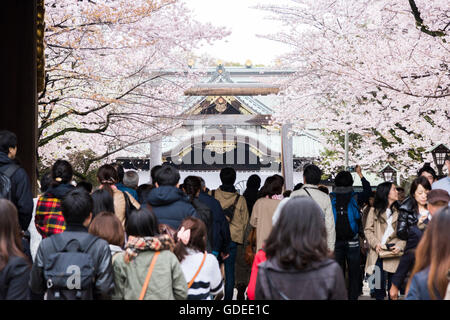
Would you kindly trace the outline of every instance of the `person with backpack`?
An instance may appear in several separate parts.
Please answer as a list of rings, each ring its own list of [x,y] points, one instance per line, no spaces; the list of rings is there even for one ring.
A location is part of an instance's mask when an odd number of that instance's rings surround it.
[[[30,286],[34,297],[42,299],[46,293],[46,300],[87,300],[110,299],[114,289],[114,278],[112,269],[110,248],[106,241],[88,233],[88,227],[92,219],[92,209],[93,205],[91,196],[84,189],[75,189],[67,194],[61,202],[61,208],[66,224],[65,231],[42,240],[38,249],[32,268],[30,282]]]
[[[188,300],[211,300],[211,297],[217,295],[223,291],[223,281],[222,276],[217,259],[211,254],[207,253],[206,248],[207,228],[201,219],[187,217],[181,224],[176,234],[176,244],[174,249],[174,253],[180,262],[186,281],[188,281]]]
[[[129,236],[124,252],[117,254],[114,258],[113,262],[115,285],[116,285],[113,300],[186,300],[188,293],[188,285],[179,262],[173,251],[175,244],[172,238],[168,235],[159,235],[158,228],[159,223],[155,214],[148,207],[144,207],[138,211],[133,211],[128,220],[126,231]]]
[[[223,212],[220,202],[208,194],[205,182],[203,178],[197,177],[200,179],[201,187],[200,193],[198,197],[201,202],[207,205],[210,209],[212,214],[213,220],[213,233],[212,254],[216,256],[220,265],[229,255],[229,245],[231,240],[229,224]]]
[[[166,224],[170,227],[176,230],[184,219],[189,216],[199,217],[195,209],[190,202],[189,198],[183,191],[179,189],[179,185],[180,175],[177,169],[169,165],[164,165],[156,172],[155,183],[156,188],[152,189],[147,196],[147,202],[152,206],[152,210],[158,219],[159,223]]]
[[[24,255],[23,251],[20,230],[18,219],[17,209],[12,202],[6,199],[0,199],[0,300],[28,300],[30,297],[30,292],[28,284],[30,276],[31,266],[29,258]]]
[[[26,172],[16,161],[17,148],[18,148],[17,136],[12,132],[5,130],[0,132],[0,198],[4,198],[9,200],[17,207],[19,223],[22,231],[27,231],[32,218],[33,208],[33,196],[32,194],[30,180]]]
[[[101,166],[98,170],[97,174],[97,178],[100,184],[99,188],[108,191],[113,198],[114,208],[114,212],[119,219],[125,228],[127,218],[132,211],[133,210],[138,210],[140,207],[140,205],[131,194],[126,191],[122,192],[115,186],[119,180],[118,174],[116,170],[111,164],[106,164]]]
[[[335,260],[330,258],[327,246],[325,223],[322,210],[316,202],[307,196],[293,197],[286,203],[265,244],[264,250],[267,260],[257,265],[258,271],[256,279],[255,292],[254,296],[256,300],[347,300],[347,295],[344,277],[341,268]]]
[[[226,167],[220,170],[220,179],[222,183],[218,189],[210,191],[210,193],[215,199],[219,201],[226,217],[230,225],[230,230],[231,240],[229,247],[229,257],[224,261],[225,271],[225,300],[231,300],[233,297],[235,282],[235,273],[237,250],[238,245],[242,245],[244,241],[245,232],[248,224],[249,216],[245,198],[238,193],[234,186],[236,179],[236,171],[230,167]]]
[[[52,182],[50,188],[42,195],[38,199],[36,207],[35,224],[36,228],[42,237],[44,239],[52,235],[64,232],[66,226],[63,215],[61,211],[61,202],[66,194],[75,189],[75,188],[71,183],[73,175],[73,170],[71,165],[68,161],[59,159],[52,165],[51,172]]]
[[[335,254],[335,258],[341,267],[344,273],[348,270],[348,290],[349,300],[357,300],[360,293],[360,233],[364,233],[361,223],[360,205],[367,201],[372,191],[369,183],[362,174],[361,168],[359,165],[354,169],[361,179],[363,190],[362,192],[355,192],[353,188],[353,177],[349,171],[342,171],[337,174],[335,178],[335,186],[334,190],[330,195],[336,230]]]
[[[182,189],[188,196],[200,219],[205,223],[207,234],[207,242],[206,249],[208,253],[212,253],[212,245],[214,241],[213,224],[213,220],[212,213],[209,207],[200,200],[199,197],[201,186],[201,182],[199,178],[195,176],[187,176],[184,180]]]

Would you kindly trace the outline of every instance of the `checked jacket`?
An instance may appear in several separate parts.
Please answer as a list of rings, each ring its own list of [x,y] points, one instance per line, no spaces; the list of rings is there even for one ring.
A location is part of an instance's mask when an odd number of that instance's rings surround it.
[[[43,238],[48,237],[52,235],[64,232],[66,226],[64,218],[61,211],[61,200],[49,193],[47,193],[41,196],[40,196],[37,203],[35,221],[36,228]]]

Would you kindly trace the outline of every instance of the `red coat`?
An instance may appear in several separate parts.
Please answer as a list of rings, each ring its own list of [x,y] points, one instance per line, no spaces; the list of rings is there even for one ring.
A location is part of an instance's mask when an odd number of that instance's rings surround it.
[[[249,282],[247,290],[247,295],[249,300],[255,300],[255,290],[258,271],[258,265],[262,262],[266,261],[266,254],[264,250],[260,249],[256,254],[254,259],[253,261],[251,273]]]

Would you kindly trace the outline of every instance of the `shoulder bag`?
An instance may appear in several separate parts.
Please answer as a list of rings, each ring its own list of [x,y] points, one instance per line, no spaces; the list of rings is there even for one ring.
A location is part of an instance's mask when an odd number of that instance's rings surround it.
[[[160,253],[160,251],[156,251],[151,261],[146,278],[140,294],[139,300],[143,300],[148,287],[149,282],[158,256]]]
[[[198,275],[201,270],[204,263],[206,259],[207,253],[208,252],[204,252],[203,258],[201,263],[197,271],[193,277],[188,283],[188,290],[191,287],[194,282],[195,279]]]

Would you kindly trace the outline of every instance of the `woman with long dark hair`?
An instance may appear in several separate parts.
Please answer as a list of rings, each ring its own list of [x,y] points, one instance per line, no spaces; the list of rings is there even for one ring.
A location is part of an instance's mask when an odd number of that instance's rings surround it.
[[[390,291],[390,297],[393,299],[397,299],[399,290],[405,286],[405,282],[408,273],[412,268],[414,264],[414,252],[422,236],[423,231],[418,227],[418,223],[421,216],[428,216],[429,213],[427,207],[427,195],[431,188],[429,181],[426,177],[420,176],[412,182],[410,189],[409,197],[404,200],[399,209],[399,213],[397,229],[397,235],[399,239],[407,241],[404,250],[404,254],[401,258],[400,263],[395,273],[392,277],[392,285]]]
[[[61,211],[61,201],[66,194],[75,189],[75,188],[71,183],[73,175],[73,170],[71,164],[65,160],[58,160],[52,165],[51,172],[52,181],[48,190],[38,198],[36,209],[35,224],[38,231],[41,235],[43,239],[52,235],[64,232],[66,227],[65,221]]]
[[[378,186],[375,194],[373,207],[370,210],[367,217],[364,233],[369,245],[369,251],[366,263],[366,273],[370,273],[374,272],[377,278],[375,292],[375,298],[382,301],[386,296],[386,279],[388,283],[388,291],[390,288],[392,275],[396,271],[400,261],[400,257],[405,246],[405,241],[400,240],[397,236],[398,208],[397,210],[398,193],[395,185],[391,182],[384,182]]]
[[[444,298],[449,283],[448,274],[450,267],[450,208],[447,207],[437,212],[428,225],[423,237],[418,246],[415,255],[415,264],[408,284],[406,300],[440,300]]]
[[[109,212],[114,213],[114,203],[113,196],[105,189],[98,189],[91,194],[93,201],[93,207],[92,214],[94,219],[97,214],[98,214],[102,212]]]
[[[182,187],[183,190],[188,196],[192,205],[195,209],[199,217],[205,224],[207,231],[207,251],[210,252],[212,251],[213,235],[213,219],[211,209],[205,204],[199,200],[199,196],[201,188],[201,180],[196,176],[189,176],[184,179]]]
[[[258,194],[261,184],[261,179],[258,175],[254,174],[248,178],[246,185],[246,189],[243,194],[244,197],[247,203],[247,208],[249,213],[249,217],[251,217],[252,212],[254,204],[255,204],[258,198]]]
[[[131,212],[134,206],[135,209],[140,209],[140,204],[136,201],[132,195],[125,191],[125,192],[120,191],[115,185],[119,180],[118,174],[116,170],[113,166],[109,164],[105,164],[100,167],[97,173],[97,178],[100,184],[100,189],[105,190],[112,196],[114,204],[114,212],[120,220],[125,227],[126,223],[127,217]]]
[[[342,270],[337,262],[328,256],[327,235],[323,215],[320,208],[315,201],[306,196],[291,198],[285,205],[266,242],[265,248],[267,260],[259,264],[255,292],[255,299],[274,300],[330,300],[337,299],[347,300],[347,295],[344,277]]]
[[[29,260],[24,254],[22,250],[21,230],[18,219],[18,213],[16,208],[13,203],[5,199],[0,199],[0,300],[24,300],[30,298],[29,281],[30,277],[31,267]]]

